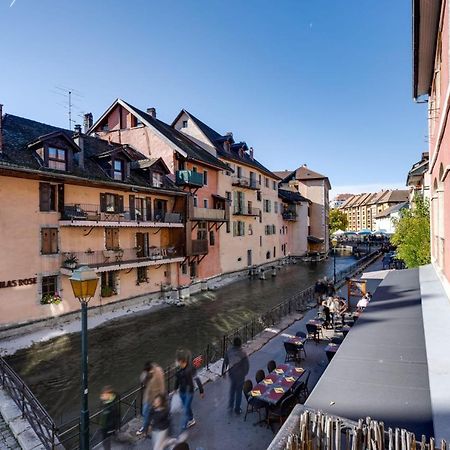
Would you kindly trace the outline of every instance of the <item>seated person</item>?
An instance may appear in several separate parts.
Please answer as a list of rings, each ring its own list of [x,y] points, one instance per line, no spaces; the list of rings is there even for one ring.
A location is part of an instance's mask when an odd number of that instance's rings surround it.
[[[357,306],[357,310],[358,312],[362,312],[368,305],[371,299],[371,295],[368,293],[367,293],[358,301]]]

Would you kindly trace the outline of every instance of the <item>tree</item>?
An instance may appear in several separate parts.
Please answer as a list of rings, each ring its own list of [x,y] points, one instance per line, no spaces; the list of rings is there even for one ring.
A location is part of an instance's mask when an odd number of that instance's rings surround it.
[[[348,225],[348,221],[347,216],[345,213],[338,209],[331,209],[329,213],[329,228],[331,233],[333,233],[338,230],[342,230],[345,231]]]
[[[427,264],[431,262],[430,251],[430,221],[429,202],[421,197],[416,195],[410,209],[402,209],[399,219],[394,219],[396,230],[390,241],[397,247],[397,257],[405,262],[407,268],[412,268]]]

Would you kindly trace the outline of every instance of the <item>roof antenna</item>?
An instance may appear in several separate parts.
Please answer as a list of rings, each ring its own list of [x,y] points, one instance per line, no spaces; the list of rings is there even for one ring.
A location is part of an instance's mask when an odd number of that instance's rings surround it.
[[[73,96],[81,98],[84,96],[80,92],[74,89],[68,87],[62,86],[55,86],[56,91],[52,92],[63,96],[68,99],[66,104],[64,101],[63,107],[67,108],[68,116],[68,121],[69,129],[72,130],[72,126],[76,121],[72,119],[72,113],[73,109],[79,109],[78,106],[73,103]]]

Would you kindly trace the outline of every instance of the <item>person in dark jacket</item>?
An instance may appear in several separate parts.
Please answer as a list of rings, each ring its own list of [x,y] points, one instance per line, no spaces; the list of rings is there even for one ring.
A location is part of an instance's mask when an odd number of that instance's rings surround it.
[[[241,405],[243,386],[245,378],[249,371],[249,363],[248,356],[242,348],[242,342],[240,337],[235,337],[233,341],[233,345],[227,352],[224,358],[222,370],[222,375],[224,375],[227,369],[230,379],[230,389],[229,394],[228,409],[230,413],[234,409],[235,414],[242,414]]]
[[[100,426],[102,434],[103,448],[106,450],[111,450],[111,439],[115,432],[119,428],[120,420],[119,411],[116,394],[110,386],[105,386],[102,391],[100,397],[102,404],[102,408],[100,420]]]
[[[170,443],[174,443],[175,440],[169,438],[170,419],[170,413],[167,401],[166,396],[162,394],[157,394],[154,399],[149,414],[149,421],[153,437],[154,437],[153,450],[164,450]]]
[[[202,384],[200,380],[196,375],[196,369],[192,363],[190,352],[183,350],[178,350],[176,356],[176,363],[178,368],[175,375],[175,391],[178,390],[183,407],[184,415],[182,424],[182,428],[185,430],[195,425],[196,422],[193,416],[192,407],[191,407],[193,398],[194,388],[194,379],[199,390],[201,399],[204,395],[204,392]]]

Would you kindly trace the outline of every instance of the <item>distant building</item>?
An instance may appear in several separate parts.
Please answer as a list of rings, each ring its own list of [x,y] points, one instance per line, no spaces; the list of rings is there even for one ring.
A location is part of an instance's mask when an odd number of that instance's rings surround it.
[[[409,190],[383,190],[377,193],[368,193],[356,194],[346,200],[339,209],[347,215],[348,223],[348,230],[355,231],[360,231],[366,229],[374,231],[378,229],[375,222],[377,217],[384,211],[393,206],[409,201]]]
[[[331,186],[328,177],[310,169],[305,165],[303,165],[294,171],[288,171],[276,172],[274,173],[282,179],[280,183],[280,188],[285,189],[293,189],[312,202],[309,205],[308,249],[309,252],[327,253],[329,249],[329,193]]]
[[[400,214],[402,210],[409,207],[409,202],[402,202],[394,205],[382,211],[382,212],[375,216],[374,225],[375,231],[384,231],[388,233],[393,234],[396,228],[395,221],[400,218]]]
[[[338,194],[334,199],[330,201],[330,209],[337,209],[341,207],[345,202],[347,200],[353,196],[353,194],[345,193],[347,194]]]
[[[425,151],[422,155],[421,160],[415,163],[412,167],[408,173],[406,185],[410,188],[410,203],[412,203],[413,198],[418,195],[425,199],[431,200],[430,189],[429,159],[429,153]]]

